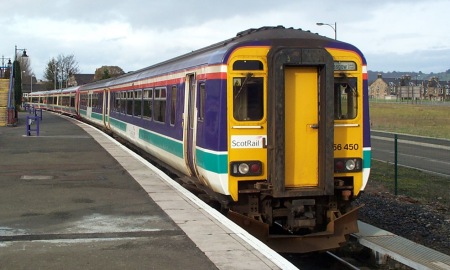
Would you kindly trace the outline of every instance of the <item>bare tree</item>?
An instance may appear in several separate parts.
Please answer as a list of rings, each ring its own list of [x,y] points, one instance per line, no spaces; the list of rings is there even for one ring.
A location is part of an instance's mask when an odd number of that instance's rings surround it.
[[[32,70],[30,66],[30,62],[29,57],[25,57],[19,56],[17,58],[18,61],[24,76],[30,76],[32,74]]]
[[[47,87],[47,89],[54,89],[63,88],[68,86],[69,77],[79,72],[78,65],[75,59],[74,55],[65,56],[61,54],[56,58],[58,59],[53,58],[48,61],[44,76],[47,81],[52,82]]]

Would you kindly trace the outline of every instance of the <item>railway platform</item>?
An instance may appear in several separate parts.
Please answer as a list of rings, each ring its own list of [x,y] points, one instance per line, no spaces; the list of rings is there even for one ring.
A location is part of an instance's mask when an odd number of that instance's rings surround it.
[[[26,112],[20,112],[17,127],[0,127],[0,269],[259,269],[297,269],[291,264],[216,211],[186,191],[146,161],[96,129],[70,118],[47,112],[43,112],[39,134],[26,134]]]
[[[359,232],[355,234],[360,244],[372,250],[375,258],[379,264],[384,264],[387,258],[391,258],[413,269],[446,270],[450,270],[450,256],[418,244],[389,232],[378,228],[364,222],[358,221]]]

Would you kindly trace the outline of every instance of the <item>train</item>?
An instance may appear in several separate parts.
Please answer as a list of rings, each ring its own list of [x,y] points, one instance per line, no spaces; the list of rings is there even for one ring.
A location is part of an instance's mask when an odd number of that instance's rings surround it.
[[[364,190],[369,178],[371,154],[368,96],[367,63],[361,51],[353,45],[303,30],[278,26],[268,26],[244,30],[231,38],[154,65],[113,78],[97,81],[80,86],[30,93],[27,103],[33,107],[68,114],[98,126],[133,145],[182,177],[187,182],[193,183],[217,202],[228,217],[273,249],[279,252],[300,253],[334,249],[346,242],[350,234],[358,231],[357,214],[359,207],[352,203]]]

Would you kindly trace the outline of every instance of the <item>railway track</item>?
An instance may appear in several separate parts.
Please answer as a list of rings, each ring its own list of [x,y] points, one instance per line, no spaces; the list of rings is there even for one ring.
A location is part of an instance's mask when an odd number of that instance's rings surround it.
[[[343,258],[340,257],[333,253],[329,251],[328,251],[325,253],[334,259],[347,269],[357,270],[361,269],[360,268],[352,264]]]
[[[338,255],[333,252],[330,251],[326,252],[320,252],[308,254],[282,254],[285,258],[298,268],[302,270],[331,270],[329,269],[349,270],[362,269],[360,270],[375,269],[379,269],[374,267],[367,263],[359,261],[349,256]]]

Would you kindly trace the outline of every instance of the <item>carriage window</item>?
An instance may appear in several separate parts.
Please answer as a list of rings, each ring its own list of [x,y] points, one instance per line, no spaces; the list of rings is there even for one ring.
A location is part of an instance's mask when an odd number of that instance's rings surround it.
[[[102,109],[103,107],[103,93],[98,93],[97,96],[97,106],[95,106],[99,109]]]
[[[171,89],[171,105],[170,120],[170,124],[173,125],[175,124],[176,109],[177,93],[177,86],[173,85]]]
[[[96,108],[98,107],[99,100],[98,93],[94,93],[93,95],[92,93],[92,102],[91,107]]]
[[[166,107],[166,88],[156,88],[154,94],[154,120],[160,122],[165,122],[166,115],[165,111]]]
[[[84,107],[85,108],[87,107],[88,103],[88,95],[86,94],[81,94],[80,97],[80,106]]]
[[[125,92],[121,92],[120,95],[120,112],[124,114],[126,113],[126,94]]]
[[[205,83],[200,83],[199,88],[199,94],[200,98],[199,101],[198,116],[198,120],[199,120],[203,121],[205,116],[205,108],[206,96],[206,92]]]
[[[132,115],[133,113],[133,97],[134,92],[133,91],[124,92],[126,93],[126,114],[128,115]]]
[[[70,97],[68,96],[62,96],[61,99],[61,105],[64,106],[69,106],[70,101]]]
[[[233,110],[234,118],[239,121],[255,121],[263,119],[264,105],[264,100],[263,96],[264,88],[263,77],[251,77],[254,75],[250,73],[245,77],[233,77],[233,95],[234,99],[233,106]]]
[[[121,94],[120,92],[116,92],[115,94],[114,92],[114,97],[113,101],[114,99],[113,107],[112,109],[116,112],[120,112],[120,94]]]
[[[144,102],[143,114],[144,118],[151,118],[152,116],[152,109],[153,101],[152,103],[153,93],[153,89],[144,89],[143,94],[143,104]]]
[[[134,116],[141,117],[142,115],[142,91],[140,90],[136,90],[134,94]]]
[[[335,97],[334,104],[334,118],[338,120],[347,119],[352,119],[356,118],[358,111],[358,102],[357,82],[356,78],[352,78],[348,77],[344,74],[339,77],[335,77],[334,88],[334,93]]]

